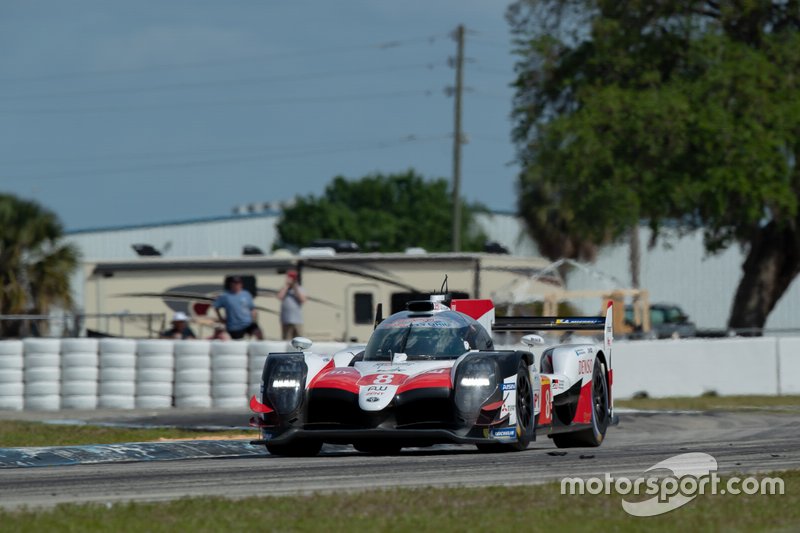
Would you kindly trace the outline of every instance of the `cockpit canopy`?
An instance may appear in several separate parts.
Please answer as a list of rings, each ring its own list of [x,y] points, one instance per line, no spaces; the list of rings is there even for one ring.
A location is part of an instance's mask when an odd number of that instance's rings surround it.
[[[456,358],[473,349],[488,350],[493,348],[492,338],[479,323],[467,315],[453,311],[444,311],[433,313],[421,313],[410,311],[405,311],[390,316],[377,327],[367,344],[364,356],[364,361],[390,361],[395,353],[405,353],[409,360],[450,359]]]

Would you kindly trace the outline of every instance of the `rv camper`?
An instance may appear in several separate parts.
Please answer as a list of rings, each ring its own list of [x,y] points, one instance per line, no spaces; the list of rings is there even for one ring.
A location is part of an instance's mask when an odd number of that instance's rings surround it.
[[[213,300],[223,291],[224,281],[228,276],[237,275],[243,278],[245,288],[253,294],[258,311],[258,322],[266,338],[280,338],[279,310],[281,305],[275,295],[283,284],[287,270],[296,269],[309,298],[304,307],[304,335],[316,340],[366,341],[373,328],[376,305],[382,302],[385,314],[402,310],[407,302],[440,290],[446,277],[448,290],[460,298],[491,298],[493,292],[519,278],[529,278],[548,266],[548,260],[482,253],[396,254],[360,254],[356,253],[318,257],[291,256],[258,256],[235,258],[180,259],[145,257],[134,260],[86,264],[83,303],[86,316],[117,314],[157,316],[158,320],[127,322],[88,318],[84,325],[89,335],[143,337],[156,336],[171,314],[178,311],[188,314],[201,336],[210,337],[214,324]],[[541,276],[530,289],[545,295],[561,288],[558,278]]]

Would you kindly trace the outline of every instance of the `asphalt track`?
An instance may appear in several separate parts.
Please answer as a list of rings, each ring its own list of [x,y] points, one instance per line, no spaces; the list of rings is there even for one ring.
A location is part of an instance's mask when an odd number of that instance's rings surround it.
[[[63,502],[159,501],[187,496],[214,495],[236,498],[249,496],[306,493],[317,491],[369,490],[398,487],[520,485],[559,480],[565,476],[638,476],[651,466],[674,455],[690,452],[704,452],[716,457],[720,473],[751,473],[800,468],[800,416],[796,413],[749,412],[659,413],[622,413],[619,427],[611,427],[603,446],[591,449],[557,450],[548,438],[539,439],[526,452],[503,454],[480,454],[471,446],[441,446],[425,449],[411,449],[392,457],[377,457],[358,453],[347,447],[326,447],[320,456],[312,458],[254,457],[238,457],[14,469],[0,470],[0,503],[3,507],[48,506]]]

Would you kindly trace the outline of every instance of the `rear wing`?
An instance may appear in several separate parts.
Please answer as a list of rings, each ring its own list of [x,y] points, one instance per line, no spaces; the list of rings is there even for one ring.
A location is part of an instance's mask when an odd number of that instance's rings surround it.
[[[550,330],[563,331],[579,331],[583,330],[598,331],[603,331],[604,348],[609,359],[613,341],[613,301],[608,301],[606,316],[558,317],[496,317],[492,325],[492,331],[503,332],[525,332]]]
[[[599,331],[604,329],[606,319],[603,317],[496,317],[492,329],[493,331],[512,332],[518,332],[546,330],[595,330]]]

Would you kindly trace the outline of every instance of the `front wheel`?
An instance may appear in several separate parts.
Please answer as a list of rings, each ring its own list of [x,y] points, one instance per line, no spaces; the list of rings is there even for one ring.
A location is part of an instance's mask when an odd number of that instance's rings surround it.
[[[315,456],[320,452],[323,442],[310,440],[300,440],[284,444],[278,444],[267,442],[266,447],[267,451],[272,455],[292,457],[308,457]]]
[[[525,362],[521,361],[518,368],[516,383],[516,411],[518,440],[512,443],[496,443],[476,444],[477,448],[482,452],[492,453],[497,452],[522,451],[526,449],[533,437],[535,429],[534,424],[534,416],[533,395],[529,369]]]
[[[557,434],[552,437],[555,444],[558,448],[585,447],[597,447],[601,445],[610,421],[608,388],[606,378],[605,366],[599,359],[595,359],[592,380],[592,406],[591,427],[586,429],[571,433]]]

